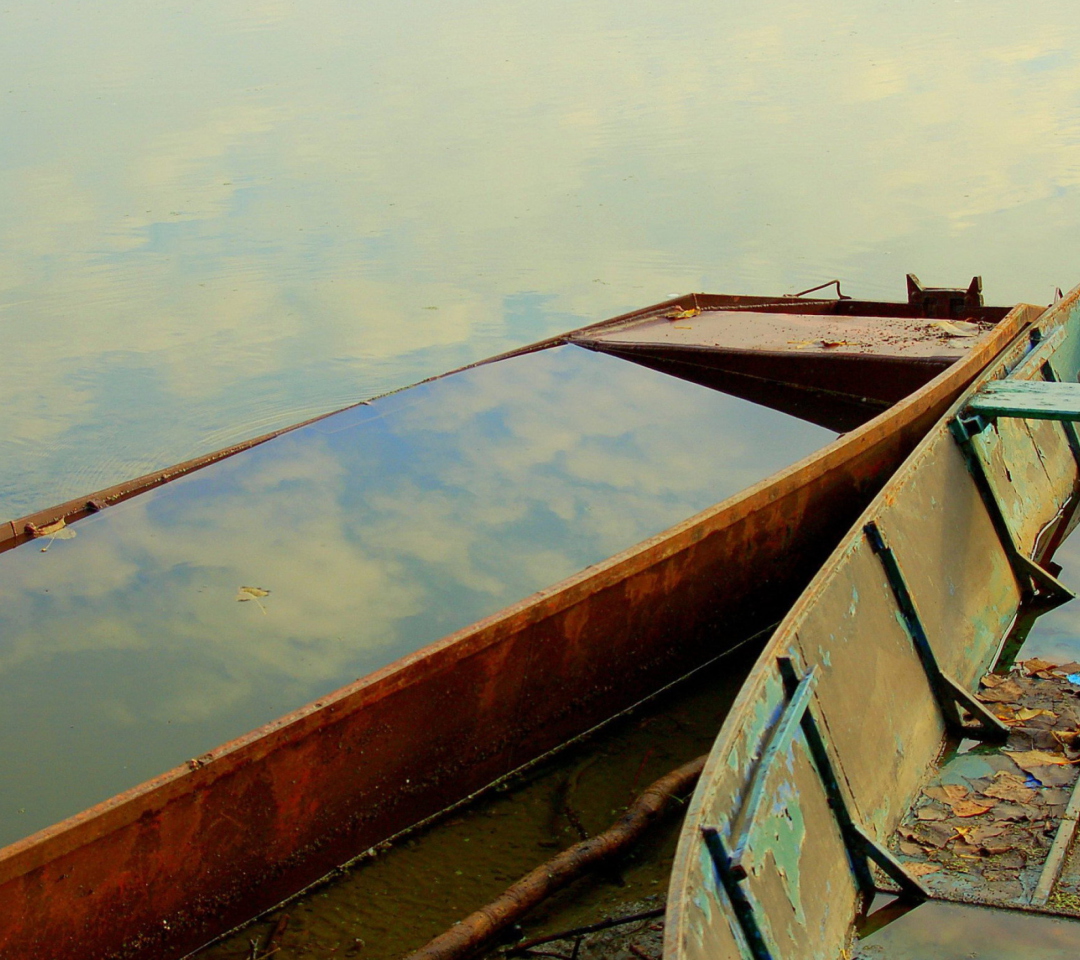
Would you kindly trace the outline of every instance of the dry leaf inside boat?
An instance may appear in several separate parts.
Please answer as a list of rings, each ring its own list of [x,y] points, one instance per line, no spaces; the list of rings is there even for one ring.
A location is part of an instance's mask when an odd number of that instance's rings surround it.
[[[1033,658],[1022,662],[1022,667],[1027,674],[1031,675],[1049,670],[1055,667],[1055,665],[1039,658]]]
[[[914,877],[920,877],[937,872],[942,869],[941,865],[936,863],[922,862],[904,863],[905,872]]]
[[[909,833],[910,838],[926,846],[941,848],[945,847],[956,835],[955,828],[943,822],[929,821],[919,821]]]
[[[923,793],[931,799],[950,804],[954,801],[966,797],[969,793],[968,789],[959,784],[941,784],[925,787]]]
[[[993,784],[981,792],[985,796],[1016,803],[1029,803],[1035,796],[1035,790],[1024,785],[1024,782],[1014,775],[1007,772],[998,772]]]
[[[932,804],[928,804],[916,810],[916,816],[918,820],[925,821],[942,820],[947,819],[948,814],[944,811]]]
[[[958,817],[970,817],[980,815],[988,811],[995,806],[995,802],[991,801],[982,801],[971,799],[961,799],[954,801],[951,805],[953,814]]]
[[[1057,714],[1049,710],[1038,708],[1029,708],[1025,707],[1017,711],[1015,715],[1018,720],[1028,720],[1033,719],[1039,716],[1047,716],[1054,719],[1057,719]]]
[[[675,320],[683,320],[690,319],[697,316],[702,312],[697,308],[691,308],[686,310],[675,310],[664,315],[666,319]]]
[[[949,336],[958,337],[969,337],[978,336],[980,329],[977,324],[965,321],[933,320],[931,325],[937,327]]]
[[[1021,688],[1015,681],[1008,679],[982,690],[977,694],[978,699],[985,702],[1012,702],[1021,697],[1023,692]]]
[[[1022,769],[1032,773],[1033,768],[1050,765],[1068,765],[1069,761],[1060,755],[1041,750],[1032,750],[1019,752],[1006,750],[1004,752]]]

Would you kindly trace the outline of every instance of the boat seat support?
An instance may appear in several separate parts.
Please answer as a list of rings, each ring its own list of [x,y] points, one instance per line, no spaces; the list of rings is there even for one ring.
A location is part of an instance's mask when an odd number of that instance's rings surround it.
[[[1078,467],[1080,467],[1080,440],[1075,421],[1069,420],[1061,420],[1061,425],[1065,434],[1070,448]],[[1062,383],[1051,361],[1047,360],[1043,363],[1041,368],[1045,381],[1055,383]]]
[[[905,578],[894,553],[877,524],[871,521],[863,528],[870,545],[880,559],[888,582],[901,613],[907,631],[917,652],[950,733],[967,738],[998,741],[1007,739],[1009,728],[961,684],[941,670]],[[975,724],[965,724],[961,710],[970,714]]]
[[[1005,378],[986,382],[971,399],[966,406],[967,412],[990,420],[1002,417],[1051,420],[1074,422],[1080,420],[1080,384],[1056,381]]]
[[[740,884],[741,877],[737,878],[731,859],[727,852],[719,828],[705,825],[702,829],[703,840],[710,855],[719,881],[731,903],[734,914],[754,960],[774,960],[774,956],[767,944],[759,924],[752,904]]]
[[[785,689],[786,702],[760,760],[757,764],[743,804],[733,824],[734,847],[730,853],[719,829],[713,826],[702,826],[702,836],[714,865],[719,883],[727,894],[740,927],[755,960],[770,960],[774,957],[759,924],[751,901],[741,884],[749,875],[743,861],[748,851],[758,814],[767,796],[766,783],[769,770],[777,757],[784,755],[797,731],[801,730],[806,740],[813,763],[838,826],[859,888],[867,895],[874,893],[877,887],[870,866],[871,861],[899,888],[902,896],[917,901],[927,899],[928,895],[924,887],[907,873],[893,855],[853,819],[827,748],[811,708],[812,693],[816,679],[816,667],[799,677],[790,657],[779,657],[777,663]]]
[[[982,500],[1000,541],[1006,550],[1017,581],[1022,585],[1026,601],[1044,609],[1050,609],[1074,598],[1075,594],[1048,570],[1030,558],[1018,547],[988,476],[983,458],[972,442],[972,438],[987,428],[994,421],[978,413],[967,412],[951,420],[949,427],[959,445]]]

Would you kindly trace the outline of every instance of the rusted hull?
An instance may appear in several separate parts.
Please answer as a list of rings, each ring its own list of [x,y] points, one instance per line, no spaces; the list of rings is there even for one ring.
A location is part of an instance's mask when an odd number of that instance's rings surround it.
[[[830,959],[846,955],[856,914],[878,883],[869,867],[881,868],[896,887],[914,898],[926,895],[890,850],[889,839],[927,778],[946,736],[993,739],[1006,733],[999,721],[972,695],[1022,609],[1060,602],[1069,595],[1040,563],[1074,521],[1080,446],[1063,423],[1028,419],[971,420],[971,391],[936,425],[858,520],[766,645],[720,732],[688,812],[672,874],[664,951],[669,960]],[[1074,385],[1080,368],[1080,294],[1079,287],[992,361],[979,383],[1009,376],[1011,382],[1057,377]]]
[[[353,856],[456,802],[637,702],[780,617],[870,497],[963,387],[1034,311],[1015,310],[984,342],[916,395],[802,463],[673,529],[181,767],[0,852],[0,958],[176,957],[182,955],[301,888]]]

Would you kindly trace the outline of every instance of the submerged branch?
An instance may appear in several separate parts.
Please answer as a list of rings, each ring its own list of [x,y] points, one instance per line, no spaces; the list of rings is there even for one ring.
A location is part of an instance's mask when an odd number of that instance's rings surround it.
[[[624,815],[605,832],[574,845],[523,877],[495,899],[409,956],[406,960],[461,960],[484,949],[505,929],[522,917],[526,912],[594,867],[622,853],[664,814],[673,799],[693,789],[707,758],[702,756],[669,773],[652,784],[631,804]]]

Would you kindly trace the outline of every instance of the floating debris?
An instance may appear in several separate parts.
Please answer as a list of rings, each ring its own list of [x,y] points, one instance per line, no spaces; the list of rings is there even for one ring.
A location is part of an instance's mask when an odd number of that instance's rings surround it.
[[[265,616],[266,610],[259,599],[270,595],[270,591],[264,589],[259,587],[249,586],[241,586],[238,590],[236,601],[241,602],[253,601],[257,603]]]
[[[76,532],[68,527],[63,517],[53,522],[40,527],[28,522],[25,530],[34,538],[49,538],[48,542],[39,550],[45,553],[56,539],[67,540],[75,538]]]
[[[666,319],[673,320],[686,320],[698,316],[702,311],[697,307],[684,310],[676,306],[674,310],[663,315]]]

